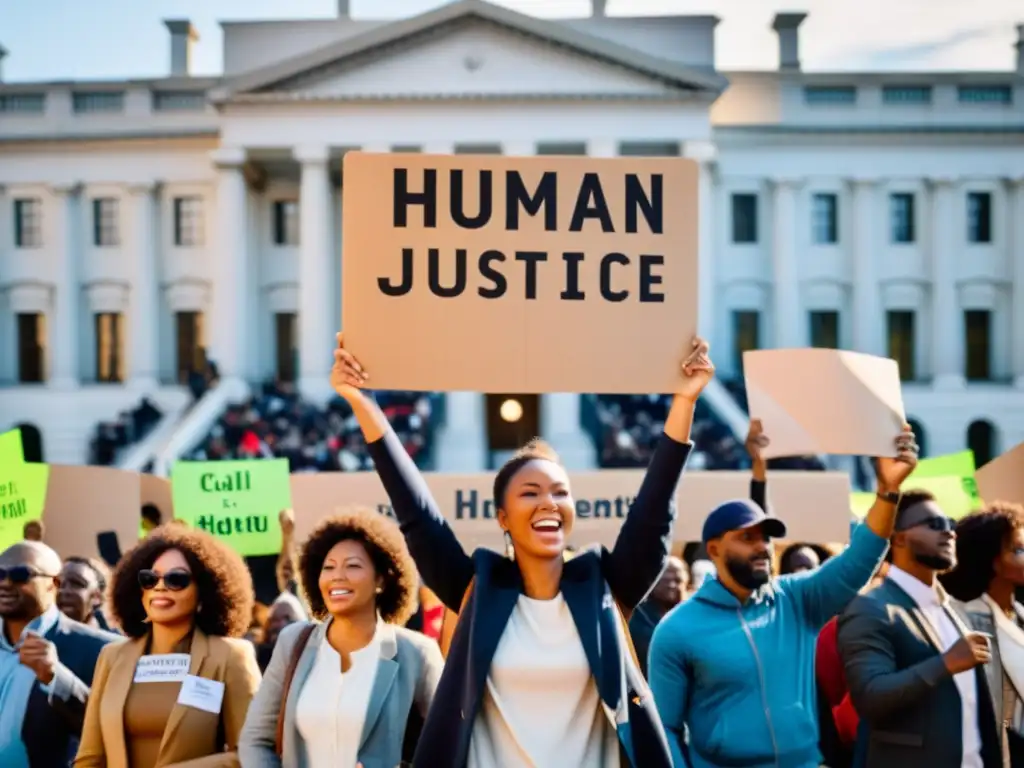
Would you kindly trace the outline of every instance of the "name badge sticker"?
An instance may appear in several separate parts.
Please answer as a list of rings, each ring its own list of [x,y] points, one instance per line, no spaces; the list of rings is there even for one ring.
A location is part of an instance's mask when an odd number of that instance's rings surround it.
[[[177,682],[185,679],[188,674],[190,663],[190,654],[162,654],[144,656],[139,659],[135,671],[134,682],[139,683],[164,682]]]
[[[225,687],[223,682],[190,675],[188,675],[182,684],[177,702],[179,704],[192,707],[215,714],[219,714],[221,710]]]

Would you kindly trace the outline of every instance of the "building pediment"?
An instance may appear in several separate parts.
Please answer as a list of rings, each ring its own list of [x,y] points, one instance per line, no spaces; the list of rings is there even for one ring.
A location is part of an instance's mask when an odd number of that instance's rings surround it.
[[[217,102],[298,100],[525,97],[667,97],[714,100],[728,82],[717,73],[689,68],[593,36],[554,21],[534,18],[477,0],[463,0],[410,19],[399,21],[274,65],[227,80],[210,95]]]

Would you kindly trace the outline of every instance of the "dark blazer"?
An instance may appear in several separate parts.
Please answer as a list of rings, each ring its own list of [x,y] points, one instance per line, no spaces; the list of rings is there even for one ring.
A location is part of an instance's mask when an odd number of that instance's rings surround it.
[[[430,712],[425,723],[414,761],[415,768],[461,768],[465,765],[476,716],[480,708],[491,663],[502,634],[524,587],[517,564],[494,552],[482,548],[467,556],[437,505],[419,472],[392,430],[381,439],[368,445],[371,455],[425,584],[429,587],[450,610],[458,612],[471,581],[475,585],[460,618]],[[675,492],[692,444],[676,442],[664,435],[660,439],[643,482],[612,550],[593,548],[582,551],[564,564],[560,590],[571,612],[602,701],[615,712],[620,744],[628,762],[622,764],[651,768],[672,766],[667,741],[648,687],[627,649],[615,601],[631,612],[644,598],[661,574],[669,557],[675,515]],[[621,685],[625,666],[628,691]]]
[[[102,648],[109,643],[121,640],[119,636],[78,623],[60,614],[57,621],[44,637],[56,646],[59,664],[51,684],[52,696],[48,695],[37,682],[30,693],[22,728],[22,739],[27,751],[30,764],[34,768],[52,768],[69,765],[77,752],[97,659]]]
[[[942,658],[943,646],[934,627],[914,601],[904,590],[888,578],[881,586],[854,599],[839,619],[838,640],[852,700],[861,719],[853,765],[874,768],[907,768],[914,765],[932,768],[960,768],[962,756],[961,700],[957,687]],[[1001,742],[983,666],[976,668],[978,722],[982,740],[982,757],[985,768],[1002,768]],[[958,629],[964,622],[953,614]]]

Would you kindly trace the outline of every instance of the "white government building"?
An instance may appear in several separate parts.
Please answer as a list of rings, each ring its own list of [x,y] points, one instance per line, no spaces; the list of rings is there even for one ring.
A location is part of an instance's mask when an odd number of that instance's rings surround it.
[[[188,20],[169,20],[170,73],[150,80],[0,83],[0,429],[20,423],[39,428],[49,462],[83,463],[96,424],[150,396],[170,415],[130,464],[179,452],[200,438],[226,402],[268,377],[294,377],[310,398],[326,398],[333,336],[340,319],[341,157],[346,150],[509,154],[684,155],[700,162],[700,307],[702,332],[711,339],[722,378],[737,377],[741,350],[754,347],[835,346],[898,358],[906,381],[906,405],[932,455],[973,445],[982,454],[1002,451],[1024,439],[1024,26],[1020,27],[1015,72],[804,72],[800,62],[800,13],[775,16],[780,66],[772,71],[717,71],[714,16],[608,17],[600,0],[588,18],[538,19],[478,0],[460,0],[403,21],[354,19],[343,0],[334,19],[224,23],[223,76],[192,77],[189,50],[198,37]],[[487,400],[479,394],[449,394],[440,459],[443,468],[471,470],[485,465]],[[551,394],[539,404],[539,428],[579,466],[594,465],[594,452],[579,428],[580,397]],[[203,347],[218,365],[224,383],[186,416],[182,380]],[[744,429],[735,404],[721,386],[708,399],[728,423]]]

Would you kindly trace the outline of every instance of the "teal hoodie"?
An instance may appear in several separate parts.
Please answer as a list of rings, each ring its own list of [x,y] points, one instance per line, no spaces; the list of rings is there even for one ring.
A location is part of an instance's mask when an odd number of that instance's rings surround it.
[[[884,557],[888,542],[862,524],[854,531],[850,546],[815,571],[781,577],[760,588],[744,605],[716,579],[707,579],[694,596],[671,611],[656,628],[651,644],[649,662],[650,686],[672,750],[674,766],[696,768],[807,768],[820,766],[814,661],[817,635],[825,623],[844,609],[848,602],[868,583]]]

